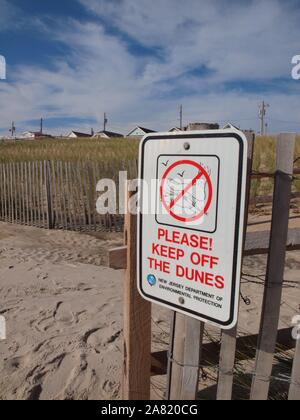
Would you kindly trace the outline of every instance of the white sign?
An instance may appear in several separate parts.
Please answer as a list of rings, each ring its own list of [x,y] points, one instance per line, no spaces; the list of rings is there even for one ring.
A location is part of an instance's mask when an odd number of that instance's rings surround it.
[[[215,131],[189,132],[173,135],[161,134],[149,135],[144,138],[140,147],[140,176],[141,182],[138,224],[138,285],[140,292],[145,299],[225,329],[230,329],[237,323],[239,300],[243,241],[247,161],[247,140],[243,133],[233,129]],[[148,210],[150,202],[153,211]]]

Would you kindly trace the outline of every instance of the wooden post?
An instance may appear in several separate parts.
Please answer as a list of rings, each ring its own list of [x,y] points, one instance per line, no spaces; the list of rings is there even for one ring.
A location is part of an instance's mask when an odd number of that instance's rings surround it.
[[[3,218],[3,210],[4,200],[3,187],[2,170],[2,165],[0,165],[0,199],[1,213],[1,217],[0,219],[2,222]]]
[[[10,219],[11,223],[14,223],[14,210],[13,193],[13,182],[12,167],[12,163],[9,163],[9,171],[10,189],[10,206],[11,204],[10,213]]]
[[[172,321],[175,324],[171,327],[174,329],[173,334],[173,340],[170,344],[169,356],[171,364],[169,370],[170,378],[168,379],[169,383],[169,393],[168,400],[180,400],[182,389],[183,368],[184,362],[185,335],[185,325],[186,327],[185,319],[185,315],[178,313],[174,313]]]
[[[232,399],[232,395],[234,372],[236,350],[237,334],[237,326],[231,330],[222,332],[221,347],[220,355],[219,374],[218,381],[217,400],[223,400],[227,401]],[[247,232],[248,216],[251,187],[251,176],[253,160],[255,136],[253,132],[245,132],[248,142],[248,155],[247,178],[246,196],[245,217],[244,249],[245,248]]]
[[[281,134],[278,140],[274,198],[270,246],[268,262],[266,283],[264,297],[258,349],[257,353],[255,374],[253,379],[251,393],[251,400],[267,400],[268,396],[273,364],[274,353],[276,345],[277,332],[279,321],[282,293],[283,280],[286,254],[286,247],[288,232],[292,178],[294,157],[295,139],[295,135],[291,134]]]
[[[231,330],[222,332],[219,367],[218,383],[217,394],[217,400],[224,401],[230,401],[232,398],[234,371],[236,353],[237,339],[237,326]]]
[[[42,221],[41,225],[44,229],[45,227],[45,220],[44,201],[44,189],[45,191],[44,184],[43,167],[43,163],[44,162],[40,161],[39,166],[39,173],[40,191],[40,204],[42,216],[41,221]],[[25,195],[27,194],[27,190],[26,189]],[[25,175],[25,179],[26,181],[26,177]],[[26,184],[27,186],[27,183]]]
[[[123,400],[150,400],[151,355],[151,304],[143,299],[140,295],[137,289],[137,263],[136,265],[137,253],[136,247],[137,239],[137,217],[129,212],[127,204],[127,213],[125,219],[125,243],[127,246],[127,267],[125,276],[124,293],[124,355],[123,378]],[[128,202],[133,193],[128,193]]]
[[[185,330],[186,334],[184,346],[184,363],[182,377],[182,381],[181,400],[195,400],[197,396],[199,380],[200,365],[202,358],[202,353],[203,339],[205,330],[205,326],[204,322],[200,322],[196,319],[185,317]]]
[[[36,179],[37,197],[37,202],[38,226],[40,229],[42,224],[41,222],[42,218],[41,205],[41,198],[42,192],[40,186],[40,180],[39,167],[39,163],[40,162],[36,161],[35,164]]]
[[[34,226],[34,221],[33,202],[33,193],[32,174],[32,166],[30,160],[28,163],[28,192],[29,196],[28,197],[29,201],[30,217],[30,226]]]
[[[295,357],[294,358],[293,369],[291,378],[291,382],[289,394],[289,400],[298,401],[300,400],[300,339],[298,338],[296,345]]]
[[[50,162],[46,161],[44,164],[45,173],[46,189],[47,212],[48,229],[54,229],[53,222],[52,199],[52,188],[51,169]]]
[[[202,345],[205,325],[204,323],[179,313],[173,312],[172,327],[168,366],[168,372],[167,400],[195,400],[198,388],[200,365],[202,354]]]
[[[29,183],[28,166],[28,162],[25,162],[24,168],[25,170],[25,189],[26,207],[26,222],[27,226],[30,226],[30,213],[29,194]]]

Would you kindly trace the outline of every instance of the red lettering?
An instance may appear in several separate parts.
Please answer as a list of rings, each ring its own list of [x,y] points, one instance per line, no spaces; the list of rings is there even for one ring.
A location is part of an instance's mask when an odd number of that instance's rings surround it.
[[[155,255],[159,255],[159,250],[158,252],[159,246],[158,244],[152,244],[152,254]]]
[[[148,258],[150,269],[153,270],[162,272],[166,274],[170,274],[170,263],[165,261],[160,261],[154,258]]]
[[[212,269],[219,264],[219,258],[210,256],[204,254],[202,255],[196,252],[195,252],[191,254],[191,261],[194,265],[202,267],[208,266],[211,270]]]
[[[215,276],[209,273],[206,273],[206,285],[211,286],[209,287],[214,287],[214,280]]]
[[[177,260],[177,261],[184,257],[185,253],[182,249],[166,246],[167,245],[152,244],[152,254],[156,256],[161,256],[159,257],[167,258],[173,260]]]
[[[220,289],[224,289],[225,285],[224,284],[225,281],[223,277],[221,276],[216,276],[216,288]]]
[[[176,231],[170,231],[166,229],[159,228],[157,234],[158,240],[163,240],[168,243],[190,247],[195,249],[197,248],[201,249],[205,251],[212,251],[212,239],[200,235],[183,233]]]
[[[158,239],[161,240],[159,239],[164,238],[167,231],[164,229],[158,229]]]
[[[224,278],[221,276],[215,276],[214,274],[201,271],[194,269],[189,269],[188,267],[184,267],[180,265],[176,265],[176,277],[184,279],[188,281],[192,281],[196,283],[200,283],[204,285],[206,285],[210,287],[215,287],[218,289],[224,289]]]

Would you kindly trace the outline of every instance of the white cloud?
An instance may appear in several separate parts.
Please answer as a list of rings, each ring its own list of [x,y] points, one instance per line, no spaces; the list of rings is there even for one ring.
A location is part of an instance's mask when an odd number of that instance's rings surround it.
[[[38,65],[20,66],[12,70],[15,83],[0,83],[1,128],[8,127],[12,118],[23,128],[32,128],[25,122],[43,116],[47,118],[69,117],[95,119],[99,129],[104,111],[108,112],[112,129],[125,132],[137,123],[159,129],[166,129],[177,124],[178,104],[183,103],[187,120],[213,121],[228,120],[240,122],[244,127],[258,128],[258,102],[263,99],[261,95],[245,93],[241,90],[226,91],[223,83],[241,80],[256,82],[290,77],[292,56],[298,53],[300,30],[298,23],[299,13],[278,0],[268,0],[240,2],[236,1],[228,2],[219,0],[205,1],[191,0],[184,2],[180,0],[119,0],[80,0],[92,13],[101,18],[98,23],[92,22],[80,23],[72,19],[52,22],[49,27],[40,19],[39,30],[44,31],[52,41],[66,45],[69,51],[64,58],[51,63],[53,70],[45,70]],[[296,94],[291,95],[287,87],[283,93],[263,94],[271,105],[270,114],[274,120],[300,121]],[[161,59],[152,56],[134,55],[130,52],[128,37],[145,47],[159,51]],[[213,72],[202,79],[187,73],[204,66]],[[59,134],[73,128],[89,130],[89,123],[78,127],[58,127],[55,131]],[[272,130],[283,129],[282,123],[272,121]],[[115,25],[119,32],[107,32],[106,25]],[[295,81],[294,86],[299,92],[300,84]],[[0,5],[8,2],[0,1]]]
[[[252,79],[288,76],[290,58],[298,48],[300,32],[299,22],[300,12],[288,7],[288,2],[282,2],[278,0],[258,0],[241,2],[237,1],[205,0],[201,2],[194,0],[185,1],[179,0],[154,0],[150,2],[146,0],[116,0],[108,2],[104,0],[80,0],[82,4],[107,21],[113,23],[116,27],[144,45],[161,48],[164,54],[164,62],[154,63],[149,63],[145,72],[145,80],[154,81],[178,76],[190,69],[196,68],[200,65],[205,64],[215,71],[217,80]]]

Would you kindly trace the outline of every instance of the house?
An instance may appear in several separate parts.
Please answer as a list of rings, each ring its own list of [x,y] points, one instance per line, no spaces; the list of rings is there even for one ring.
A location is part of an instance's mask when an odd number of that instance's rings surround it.
[[[172,133],[176,133],[184,131],[182,130],[181,129],[177,127],[174,127],[170,129],[169,132]]]
[[[71,133],[69,133],[67,137],[70,138],[91,138],[92,136],[91,134],[83,133],[75,131],[71,131]]]
[[[32,140],[44,138],[54,138],[50,135],[39,132],[25,131],[27,132],[22,133],[22,136],[21,134],[20,139],[28,140]]]
[[[94,134],[93,138],[102,138],[106,139],[119,138],[123,138],[124,136],[123,134],[112,132],[106,130],[104,131],[98,132]]]
[[[138,126],[128,134],[127,137],[134,137],[141,138],[145,136],[147,134],[155,133],[157,131],[152,130],[139,126]]]
[[[28,131],[23,133],[22,134],[20,137],[20,138],[25,139],[35,139],[35,133],[33,132]]]

